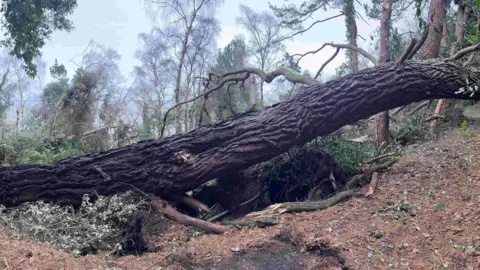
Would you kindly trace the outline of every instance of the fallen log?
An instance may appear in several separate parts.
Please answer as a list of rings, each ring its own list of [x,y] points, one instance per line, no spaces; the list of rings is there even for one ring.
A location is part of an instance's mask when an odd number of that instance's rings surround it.
[[[480,99],[478,93],[472,96],[467,87],[478,81],[479,73],[449,62],[406,61],[402,64],[391,63],[364,70],[327,83],[308,87],[290,100],[276,104],[262,111],[253,111],[212,124],[206,125],[186,133],[158,140],[148,140],[116,149],[72,158],[49,164],[0,167],[0,203],[6,206],[13,206],[29,201],[41,200],[74,203],[80,203],[83,194],[109,195],[134,188],[160,196],[181,194],[226,173],[242,170],[285,152],[293,146],[306,143],[318,136],[326,135],[346,125],[380,112],[423,100],[446,98]],[[467,89],[465,93],[455,93],[460,89]]]
[[[289,202],[277,204],[272,205],[263,210],[251,213],[246,216],[248,217],[261,217],[266,216],[279,215],[284,213],[303,212],[322,210],[351,198],[356,192],[356,190],[347,190],[338,193],[331,197],[327,199],[321,201]]]

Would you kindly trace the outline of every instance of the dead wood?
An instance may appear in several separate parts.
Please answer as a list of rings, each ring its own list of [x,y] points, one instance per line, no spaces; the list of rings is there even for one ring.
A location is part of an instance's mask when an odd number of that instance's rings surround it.
[[[352,197],[356,192],[355,190],[347,190],[338,193],[331,197],[325,200],[320,201],[290,202],[283,203],[271,205],[264,210],[248,214],[247,217],[257,217],[277,215],[285,213],[314,211],[322,210],[346,200]]]
[[[162,209],[163,214],[170,219],[185,225],[193,226],[201,230],[206,232],[220,234],[229,230],[225,227],[224,226],[212,223],[191,217],[183,214],[179,212],[175,209],[169,205],[164,203],[158,199],[153,198],[151,202],[153,206],[157,209]]]
[[[390,63],[367,69],[324,84],[308,87],[289,100],[267,108],[262,111],[250,112],[198,128],[185,134],[179,134],[158,140],[149,140],[107,151],[67,159],[49,164],[38,164],[9,167],[0,167],[0,203],[6,206],[14,206],[29,201],[43,200],[79,204],[83,194],[109,195],[130,190],[134,187],[139,190],[157,195],[179,196],[206,182],[226,174],[244,169],[284,153],[296,145],[302,145],[319,136],[326,135],[342,127],[380,112],[399,107],[409,103],[442,98],[451,98],[479,100],[480,95],[455,93],[461,88],[471,86],[480,78],[480,73],[451,63],[436,61],[407,61],[400,65]]]
[[[371,173],[378,172],[379,172],[386,169],[391,166],[397,162],[399,158],[395,157],[381,164],[371,166],[369,169],[370,174],[361,174],[353,176],[347,183],[345,186],[345,189],[351,189],[359,187],[366,185],[370,181],[371,175]]]
[[[369,164],[370,163],[374,162],[383,158],[392,156],[396,154],[396,152],[390,152],[392,153],[388,153],[375,157],[364,162],[365,163]]]
[[[369,188],[365,196],[365,197],[369,197],[373,195],[377,186],[378,178],[378,173],[376,172],[375,171],[372,175],[371,181],[369,187]]]
[[[261,228],[270,226],[274,226],[278,224],[276,220],[272,218],[259,218],[261,219],[251,220],[230,221],[225,221],[221,222],[222,225],[229,226],[233,226],[238,228],[245,227],[257,227]]]

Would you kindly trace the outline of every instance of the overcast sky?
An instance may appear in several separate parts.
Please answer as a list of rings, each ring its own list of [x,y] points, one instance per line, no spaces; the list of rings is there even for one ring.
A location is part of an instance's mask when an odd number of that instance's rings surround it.
[[[44,59],[47,63],[47,67],[51,66],[56,58],[67,67],[70,76],[76,67],[75,63],[79,63],[79,57],[91,39],[104,46],[113,48],[121,55],[120,68],[124,75],[128,76],[137,62],[134,58],[134,53],[138,46],[138,33],[147,32],[154,26],[144,8],[143,1],[137,0],[78,0],[78,6],[71,17],[76,28],[71,32],[55,32],[42,50]],[[312,30],[290,42],[287,46],[287,50],[291,53],[298,53],[316,49],[326,42],[346,42],[344,18],[340,17],[317,25]],[[221,23],[222,32],[218,41],[218,46],[223,47],[229,43],[235,35],[242,33],[242,29],[236,25],[235,19],[239,14],[239,3],[245,4],[258,12],[270,9],[267,0],[226,0],[218,10],[217,17]],[[331,48],[326,48],[323,52],[316,55],[307,57],[300,63],[302,67],[307,69],[314,73],[335,51]],[[372,32],[377,23],[369,20],[369,25],[361,20],[357,20],[358,32],[363,34]],[[345,60],[343,52],[326,68],[326,74],[332,74],[335,68]],[[333,10],[325,12],[319,12],[315,19],[325,18],[338,14],[340,10]],[[269,0],[273,4],[282,5],[286,0]],[[303,0],[290,0],[291,3],[301,3]]]

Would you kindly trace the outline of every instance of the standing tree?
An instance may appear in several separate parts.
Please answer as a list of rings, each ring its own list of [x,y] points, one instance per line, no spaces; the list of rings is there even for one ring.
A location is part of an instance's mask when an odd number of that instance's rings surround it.
[[[141,43],[141,48],[136,51],[135,56],[141,64],[135,67],[135,71],[137,78],[135,92],[137,95],[137,102],[142,111],[142,125],[145,129],[143,134],[148,137],[154,134],[160,134],[161,122],[163,112],[167,97],[167,87],[172,84],[172,79],[174,75],[170,71],[175,68],[174,62],[169,54],[167,46],[164,41],[161,32],[154,29],[149,33],[143,33],[138,36]]]
[[[175,101],[178,105],[181,101],[181,86],[186,56],[189,49],[193,44],[191,38],[194,32],[202,25],[198,23],[204,18],[212,17],[217,6],[224,2],[221,0],[167,0],[163,1],[159,0],[147,0],[147,8],[155,15],[159,14],[164,24],[167,25],[162,31],[166,39],[169,43],[175,53],[176,63],[176,70],[174,91]],[[179,105],[175,113],[175,127],[176,133],[182,133],[181,118],[182,113]]]
[[[392,4],[392,0],[383,0],[383,6],[381,15],[380,30],[380,51],[379,64],[384,64],[388,62],[390,53],[389,44],[390,31],[391,27]],[[389,142],[390,138],[389,127],[389,111],[384,111],[376,116],[376,135],[377,145],[381,147],[385,147]]]
[[[50,38],[51,33],[55,30],[62,30],[69,31],[73,29],[73,25],[67,18],[73,11],[77,5],[77,0],[58,0],[54,1],[48,0],[3,0],[1,8],[3,28],[6,37],[1,44],[12,49],[11,53],[17,57],[23,59],[24,62],[23,66],[29,76],[34,77],[37,71],[37,68],[33,60],[41,55],[40,49],[45,45],[45,41]]]
[[[250,55],[254,57],[256,64],[263,72],[275,68],[278,63],[281,53],[284,49],[281,32],[281,26],[274,16],[266,12],[261,13],[257,13],[249,7],[242,4],[240,6],[240,11],[241,15],[237,18],[237,23],[247,30],[249,37],[247,44],[247,49]],[[264,80],[260,80],[260,107],[264,108]],[[250,104],[250,109],[256,108],[256,100],[252,99],[254,103]]]

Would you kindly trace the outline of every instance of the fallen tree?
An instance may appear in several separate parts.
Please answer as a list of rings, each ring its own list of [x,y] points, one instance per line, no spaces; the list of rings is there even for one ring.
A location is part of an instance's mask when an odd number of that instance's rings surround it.
[[[341,127],[380,112],[423,100],[445,98],[480,99],[479,95],[473,95],[473,86],[478,80],[480,73],[449,62],[408,61],[403,63],[391,63],[368,69],[322,85],[310,86],[293,98],[260,111],[249,112],[220,122],[203,126],[185,134],[181,134],[158,140],[148,140],[116,149],[72,158],[49,164],[0,167],[0,203],[10,207],[28,201],[40,200],[79,203],[83,194],[93,194],[108,195],[134,189],[168,198],[174,198],[212,179],[218,178],[227,173],[244,169],[285,152],[295,145],[301,145],[318,136],[329,134]]]

